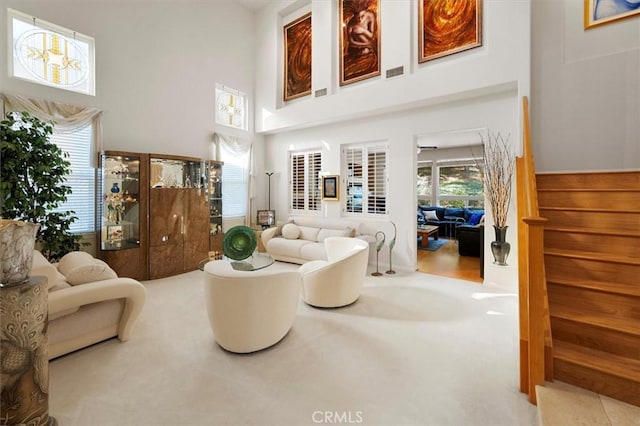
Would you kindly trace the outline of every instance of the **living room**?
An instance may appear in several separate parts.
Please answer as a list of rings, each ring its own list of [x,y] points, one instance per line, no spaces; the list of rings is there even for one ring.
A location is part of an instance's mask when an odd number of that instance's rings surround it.
[[[250,217],[267,207],[269,196],[278,220],[285,220],[290,213],[288,173],[290,152],[319,149],[323,156],[322,172],[342,176],[342,148],[353,144],[381,143],[389,147],[388,216],[365,218],[371,228],[393,236],[392,221],[397,227],[397,243],[392,264],[403,273],[416,270],[415,220],[416,140],[422,135],[434,132],[483,128],[508,134],[515,152],[519,153],[521,140],[520,97],[531,96],[536,165],[542,171],[640,168],[638,116],[639,75],[637,18],[586,32],[581,28],[582,2],[566,0],[559,7],[555,1],[484,1],[482,47],[419,65],[415,59],[416,2],[382,2],[384,33],[382,43],[382,71],[403,66],[404,76],[374,78],[346,86],[338,86],[336,54],[337,43],[335,2],[269,2],[255,11],[231,1],[121,2],[94,0],[72,1],[48,1],[0,0],[0,19],[6,23],[9,7],[95,38],[96,42],[96,93],[94,97],[52,88],[0,75],[0,87],[7,93],[77,105],[91,106],[102,110],[102,149],[194,156],[211,159],[213,133],[229,134],[253,141],[256,189]],[[311,10],[314,17],[314,90],[327,89],[327,95],[282,102],[282,24]],[[214,95],[216,82],[249,94],[249,128],[244,132],[215,124]],[[512,255],[508,267],[499,267],[486,260],[485,282],[515,292],[518,268],[516,256]],[[323,202],[320,217],[342,218],[343,200]],[[517,252],[515,214],[512,209],[510,219],[512,254]],[[380,252],[381,270],[389,266],[388,250]],[[271,177],[270,195],[265,171],[279,171]],[[82,368],[91,369],[91,360],[84,359]],[[6,58],[9,49],[4,42],[2,53]],[[153,356],[148,351],[136,355]],[[485,244],[493,238],[486,234]]]

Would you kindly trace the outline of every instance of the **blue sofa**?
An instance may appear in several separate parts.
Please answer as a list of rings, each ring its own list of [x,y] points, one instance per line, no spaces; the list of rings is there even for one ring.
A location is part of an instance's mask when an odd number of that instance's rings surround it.
[[[451,238],[456,237],[456,227],[463,225],[477,225],[484,214],[484,209],[452,208],[436,206],[427,206],[419,205],[417,212],[417,225],[428,225],[439,226],[439,235]]]

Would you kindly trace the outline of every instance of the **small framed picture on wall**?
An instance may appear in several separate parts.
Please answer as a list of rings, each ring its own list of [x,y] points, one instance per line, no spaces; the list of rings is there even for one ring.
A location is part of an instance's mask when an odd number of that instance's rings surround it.
[[[322,176],[322,200],[339,200],[339,175],[331,175],[329,176]]]

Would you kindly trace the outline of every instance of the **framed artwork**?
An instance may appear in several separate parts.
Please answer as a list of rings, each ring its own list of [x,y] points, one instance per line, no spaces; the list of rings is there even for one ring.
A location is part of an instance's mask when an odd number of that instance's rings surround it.
[[[339,200],[339,175],[332,175],[330,176],[322,176],[322,200]]]
[[[290,100],[311,94],[312,60],[312,28],[311,13],[309,13],[284,26],[284,92],[283,97],[284,101]]]
[[[260,225],[264,228],[265,227],[269,227],[275,225],[276,221],[275,220],[275,211],[273,210],[258,210],[257,215],[257,224]]]
[[[588,29],[615,21],[640,15],[640,2],[636,1],[622,0],[584,0],[584,28]]]
[[[340,61],[340,85],[342,86],[376,76],[380,75],[380,0],[339,0],[339,23],[340,33],[339,37]]]
[[[477,47],[482,45],[481,37],[482,15],[482,0],[451,1],[447,0],[418,0],[419,8],[418,14],[419,18],[418,32],[419,48],[418,59],[420,63]]]

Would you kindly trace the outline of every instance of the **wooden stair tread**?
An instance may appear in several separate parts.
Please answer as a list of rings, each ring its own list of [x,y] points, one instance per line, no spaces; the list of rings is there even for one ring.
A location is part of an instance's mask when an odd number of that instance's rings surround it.
[[[623,213],[640,214],[637,210],[631,209],[609,208],[585,207],[569,207],[547,206],[538,206],[539,210],[552,211],[562,211],[560,212],[569,211],[582,212],[613,213],[611,214]]]
[[[547,231],[559,232],[588,234],[604,236],[615,236],[632,237],[640,238],[640,232],[631,231],[627,230],[604,230],[591,228],[573,227],[547,226],[545,224],[544,230]]]
[[[629,192],[633,193],[636,192],[640,192],[640,188],[556,188],[540,188],[536,188],[538,192],[605,192],[609,193],[618,192]]]
[[[586,252],[584,251],[555,249],[545,248],[544,255],[577,259],[624,264],[640,266],[640,258],[618,255],[599,253]]]
[[[552,277],[547,277],[548,284],[553,284],[569,286],[611,293],[640,297],[640,286],[631,287],[631,286],[613,282],[604,282],[584,280],[560,279],[555,279]]]
[[[576,345],[571,343],[560,341],[554,341],[554,359],[557,359],[576,364],[637,382],[640,382],[640,361],[601,351]]]
[[[632,335],[640,337],[640,321],[634,321],[627,319],[621,319],[616,316],[605,316],[599,313],[591,313],[580,310],[580,308],[575,309],[570,307],[556,305],[550,306],[550,316],[553,317],[582,323],[589,324],[608,329],[623,332]]]

